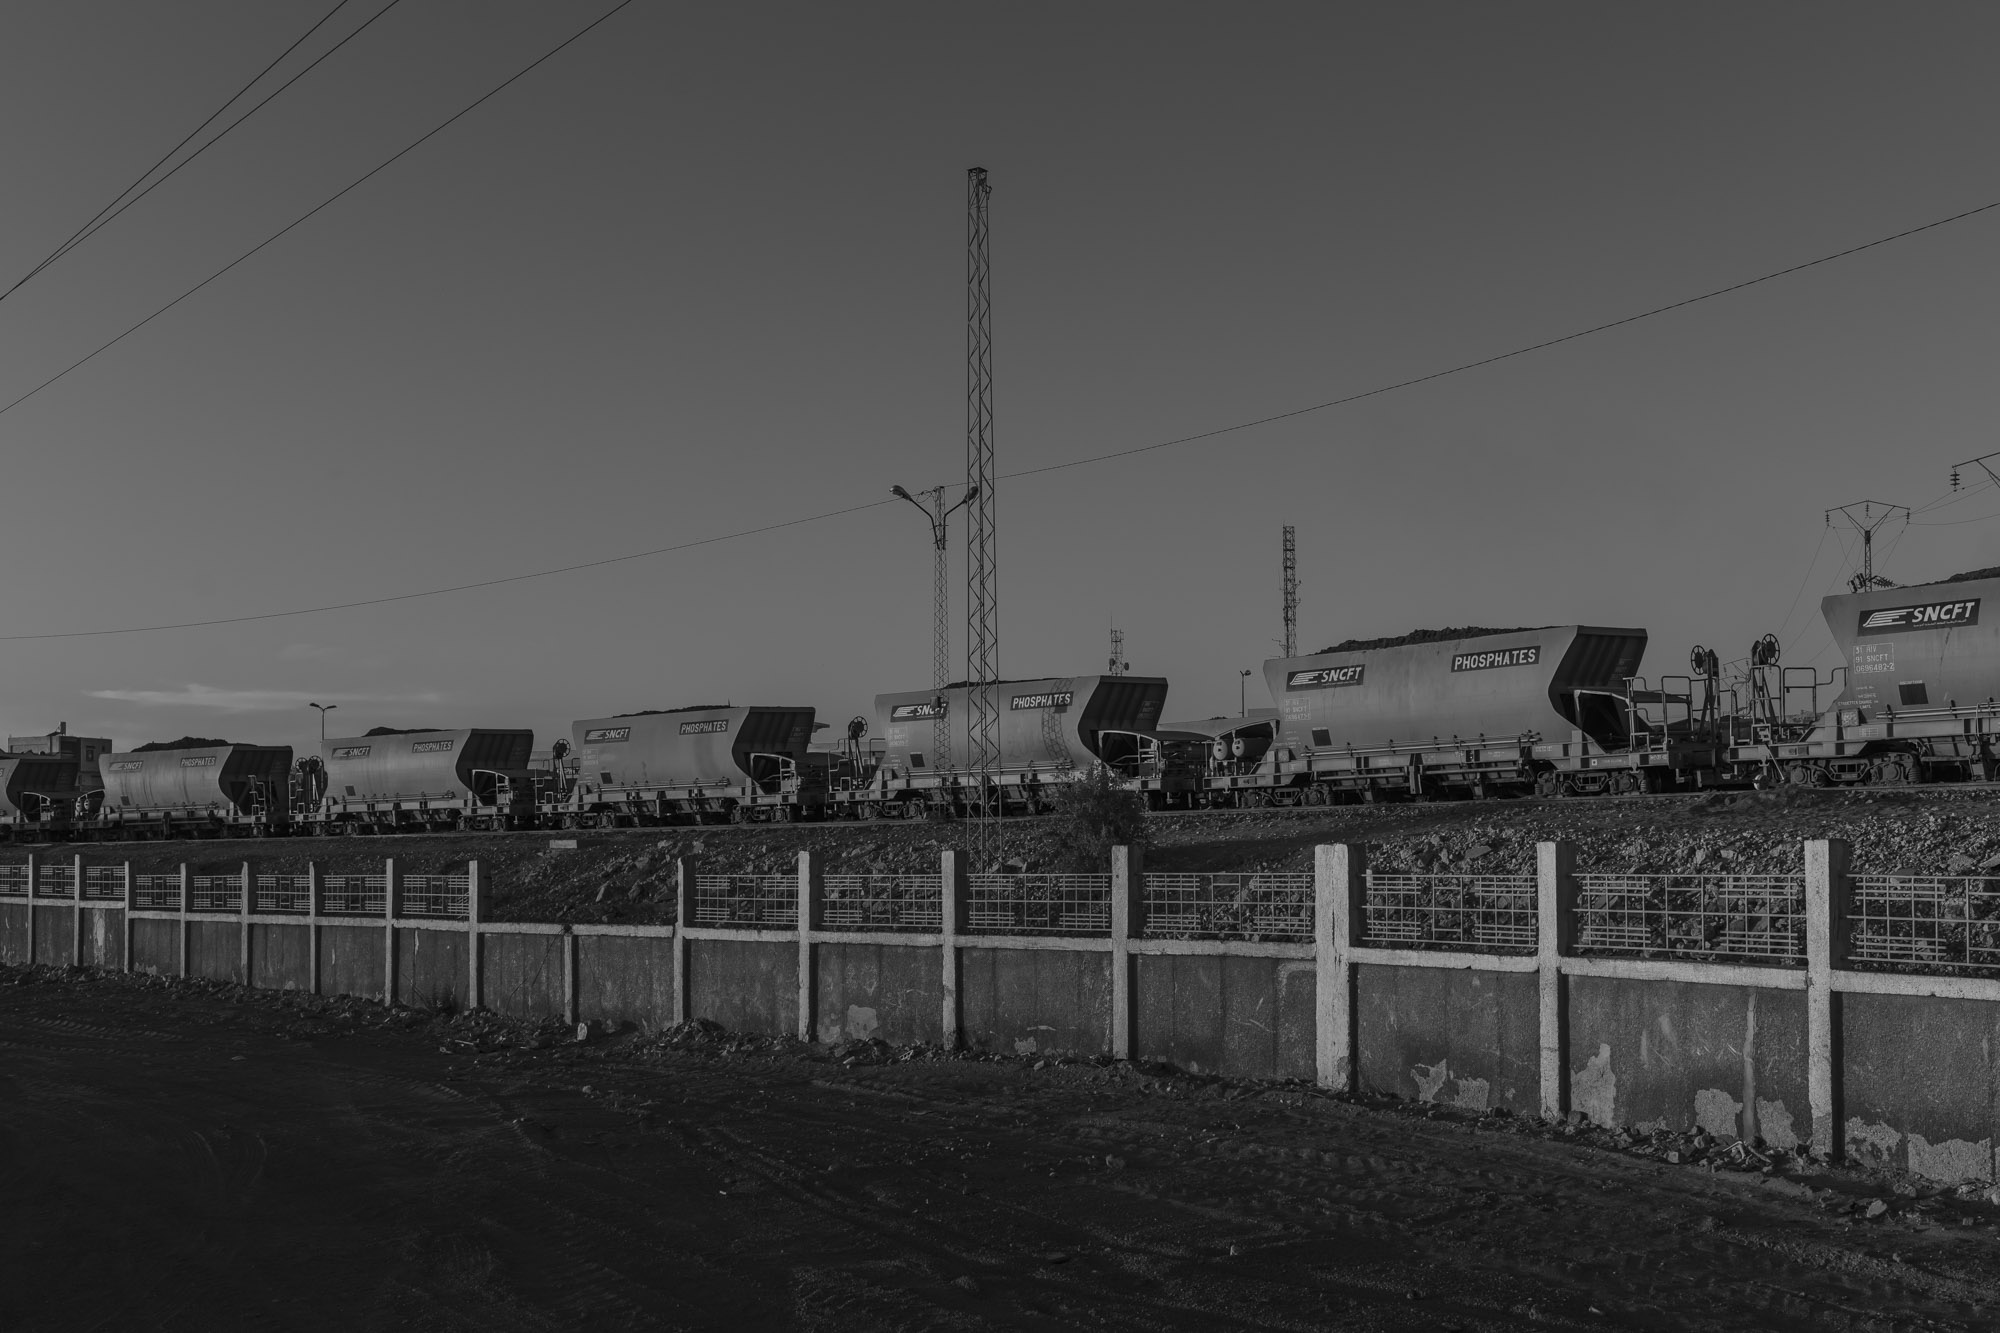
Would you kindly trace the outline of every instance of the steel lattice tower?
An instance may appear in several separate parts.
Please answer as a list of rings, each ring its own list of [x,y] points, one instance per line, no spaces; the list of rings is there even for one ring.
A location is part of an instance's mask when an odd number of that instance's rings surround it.
[[[1130,667],[1124,656],[1124,631],[1113,626],[1110,630],[1110,645],[1109,674],[1113,676],[1123,676]]]
[[[966,677],[968,684],[968,771],[976,779],[979,816],[972,824],[968,841],[975,870],[983,870],[998,852],[999,717],[996,684],[999,674],[999,638],[997,608],[997,542],[993,423],[989,232],[988,211],[990,188],[984,168],[968,170],[966,466],[966,485],[974,497],[968,511]]]
[[[1292,525],[1284,525],[1283,531],[1283,656],[1288,659],[1297,657],[1296,625],[1298,594],[1295,529]]]

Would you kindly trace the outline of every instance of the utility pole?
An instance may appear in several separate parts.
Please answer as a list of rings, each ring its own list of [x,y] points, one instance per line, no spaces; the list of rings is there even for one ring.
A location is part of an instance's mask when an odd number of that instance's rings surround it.
[[[999,631],[997,609],[997,558],[989,226],[990,187],[985,169],[976,167],[967,172],[967,287],[966,486],[974,501],[968,511],[966,679],[968,683],[969,767],[977,782],[978,818],[972,822],[968,840],[974,871],[984,870],[998,852],[1000,801],[999,700]]]
[[[1114,626],[1110,628],[1110,654],[1107,674],[1114,676],[1123,676],[1129,669],[1129,662],[1125,660],[1124,651],[1125,632]]]
[[[1872,541],[1876,531],[1900,513],[1906,525],[1911,513],[1906,506],[1870,500],[1857,502],[1826,510],[1826,523],[1831,528],[1834,516],[1838,515],[1862,536],[1862,567],[1860,572],[1848,581],[1853,592],[1863,592],[1879,586],[1894,586],[1890,580],[1877,578],[1873,569]]]
[[[1288,659],[1297,657],[1297,641],[1296,630],[1298,591],[1295,528],[1291,525],[1284,525],[1282,539],[1283,595],[1283,656]]]
[[[899,485],[894,485],[892,494],[909,502],[924,514],[930,525],[934,552],[933,685],[940,702],[949,681],[950,663],[950,634],[948,556],[948,520],[950,515],[974,499],[975,492],[969,492],[948,510],[944,505],[945,487],[939,486],[924,492],[930,503],[920,501]],[[934,719],[932,766],[948,771],[950,767],[950,736],[948,715],[942,710]]]

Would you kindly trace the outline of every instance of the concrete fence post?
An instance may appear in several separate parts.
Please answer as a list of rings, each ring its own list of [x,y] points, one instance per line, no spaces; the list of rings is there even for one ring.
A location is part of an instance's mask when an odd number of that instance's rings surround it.
[[[308,992],[315,995],[320,994],[321,920],[325,912],[323,876],[316,861],[309,861],[307,868],[308,926]]]
[[[252,938],[252,925],[250,918],[255,908],[255,874],[252,862],[241,862],[239,911],[240,915],[239,964],[239,983],[248,986],[252,984],[251,962]]]
[[[815,1035],[816,978],[814,932],[822,928],[824,892],[823,862],[819,854],[810,849],[798,853],[798,893],[797,916],[798,946],[797,970],[798,990],[797,1031],[800,1041],[811,1042]]]
[[[672,952],[674,975],[673,979],[672,1016],[675,1026],[691,1020],[690,942],[686,932],[694,920],[698,863],[694,858],[683,857],[676,860],[676,919]]]
[[[1839,1000],[1832,991],[1832,972],[1846,963],[1851,933],[1849,918],[1852,890],[1850,871],[1851,845],[1843,839],[1809,840],[1804,844],[1807,981],[1808,1093],[1811,1118],[1811,1142],[1814,1153],[1830,1160],[1840,1155],[1843,1137],[1840,1098]]]
[[[940,883],[942,985],[941,1042],[948,1049],[957,1049],[962,1043],[962,1003],[961,998],[962,960],[959,939],[965,930],[968,889],[966,854],[959,849],[947,849],[941,852]]]
[[[1355,974],[1352,951],[1361,939],[1364,930],[1367,850],[1364,845],[1336,844],[1315,847],[1315,1001],[1316,1072],[1319,1085],[1340,1092],[1353,1092],[1357,1086],[1359,1061]]]
[[[1127,1060],[1133,1058],[1134,1018],[1133,994],[1135,978],[1130,943],[1134,936],[1143,935],[1143,856],[1140,848],[1122,845],[1111,848],[1110,921],[1111,1013],[1110,1052],[1114,1059]]]
[[[135,878],[132,863],[127,861],[123,863],[123,883],[122,887],[123,917],[121,960],[121,970],[128,973],[132,970],[132,947],[133,925],[132,913],[135,906]]]
[[[578,939],[571,925],[566,923],[560,936],[563,968],[562,993],[563,1019],[566,1024],[573,1026],[579,1022],[578,985]]]
[[[472,859],[467,862],[467,987],[464,1006],[468,1011],[480,1008],[483,1002],[482,989],[482,945],[481,924],[487,912],[478,859]]]
[[[1567,980],[1561,971],[1561,959],[1574,951],[1577,885],[1574,869],[1576,845],[1565,841],[1537,843],[1537,940],[1540,1071],[1540,1110],[1546,1120],[1560,1120],[1568,1114],[1568,1007]]]
[[[85,890],[85,869],[83,856],[79,853],[74,855],[72,865],[74,924],[72,936],[72,952],[71,965],[81,967],[84,958]]]
[[[401,914],[401,879],[395,858],[385,860],[384,881],[384,974],[382,1000],[384,1005],[394,1005],[398,993],[396,955],[396,920]]]
[[[192,880],[191,869],[187,863],[180,863],[179,871],[179,975],[186,978],[189,974],[190,934],[191,930],[190,915],[192,903]]]
[[[39,861],[37,854],[27,853],[27,895],[25,899],[26,917],[26,964],[31,967],[36,963],[36,938]]]

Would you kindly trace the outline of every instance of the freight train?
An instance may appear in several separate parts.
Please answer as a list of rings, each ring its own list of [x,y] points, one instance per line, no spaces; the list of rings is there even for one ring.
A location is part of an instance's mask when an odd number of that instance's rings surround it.
[[[856,717],[828,742],[812,707],[694,706],[580,720],[541,757],[527,729],[377,730],[333,739],[296,763],[291,748],[192,739],[115,752],[108,741],[67,735],[13,739],[0,760],[0,835],[18,839],[158,838],[642,826],[662,823],[906,819],[1042,813],[1065,783],[1106,771],[1157,810],[1305,806],[1374,800],[1659,793],[1748,786],[1873,786],[1994,779],[2000,767],[2000,621],[1981,617],[1986,597],[2000,597],[2000,569],[1933,583],[1827,596],[1821,608],[1844,662],[1829,673],[1784,664],[1770,635],[1726,673],[1718,653],[1697,646],[1685,672],[1644,677],[1645,630],[1582,625],[1433,631],[1336,645],[1311,656],[1267,660],[1263,673],[1277,706],[1238,717],[1163,724],[1169,682],[1157,676],[1091,675],[966,684],[876,696],[873,718]]]

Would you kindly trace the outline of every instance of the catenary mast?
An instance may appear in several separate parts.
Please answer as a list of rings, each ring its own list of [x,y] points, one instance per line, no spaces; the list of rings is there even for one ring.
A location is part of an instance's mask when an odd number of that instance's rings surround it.
[[[966,484],[973,499],[968,507],[966,672],[968,704],[969,771],[975,775],[978,817],[972,821],[968,839],[974,870],[984,870],[997,855],[1000,763],[998,698],[999,648],[997,605],[997,544],[993,414],[988,204],[991,190],[983,167],[968,170]]]

